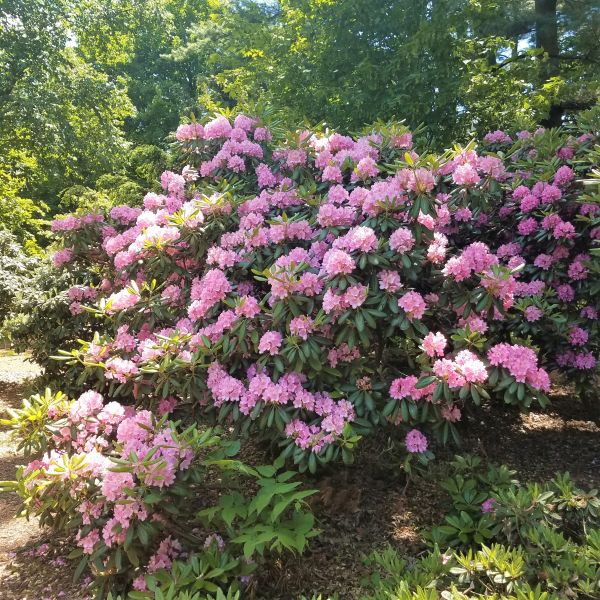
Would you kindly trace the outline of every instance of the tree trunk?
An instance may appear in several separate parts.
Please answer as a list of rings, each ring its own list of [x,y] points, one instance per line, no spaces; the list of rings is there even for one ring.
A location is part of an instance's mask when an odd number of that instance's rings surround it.
[[[541,65],[540,70],[540,79],[542,83],[559,74],[559,48],[557,14],[557,0],[535,0],[535,15],[536,47],[544,50],[548,57]],[[543,121],[543,125],[550,127],[555,127],[561,125],[564,109],[560,106],[554,103],[550,108],[548,118]]]

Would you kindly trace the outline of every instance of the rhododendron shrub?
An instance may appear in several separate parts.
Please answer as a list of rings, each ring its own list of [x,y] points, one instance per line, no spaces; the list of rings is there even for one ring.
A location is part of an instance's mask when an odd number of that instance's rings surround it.
[[[143,208],[117,207],[109,215],[67,219],[53,224],[65,243],[55,260],[63,268],[89,260],[102,278],[96,303],[82,302],[104,322],[104,331],[64,356],[81,382],[111,396],[156,412],[169,400],[198,414],[201,410],[243,432],[258,431],[281,444],[283,455],[314,471],[318,464],[341,455],[348,460],[359,435],[383,424],[400,428],[410,455],[428,457],[430,430],[444,440],[456,435],[465,407],[495,398],[524,407],[545,402],[550,386],[548,371],[557,368],[577,381],[589,381],[595,370],[598,346],[598,263],[591,250],[600,234],[597,190],[591,185],[586,194],[581,183],[597,160],[593,135],[571,136],[559,131],[490,135],[479,148],[473,143],[436,156],[415,151],[409,131],[395,124],[355,139],[338,134],[318,135],[305,130],[285,140],[274,137],[264,122],[240,114],[232,121],[222,115],[206,124],[184,125],[176,134],[181,150],[181,171],[162,174],[163,194],[148,193]]]
[[[39,516],[39,523],[74,536],[77,547],[71,554],[71,559],[81,557],[75,576],[89,568],[94,576],[99,598],[104,598],[109,591],[135,589],[142,598],[149,585],[154,589],[166,578],[175,560],[206,568],[190,584],[189,591],[214,591],[232,586],[239,589],[255,569],[258,558],[268,551],[292,550],[302,552],[309,538],[315,535],[312,514],[303,507],[303,500],[315,491],[300,489],[291,472],[277,473],[283,462],[254,469],[230,458],[238,452],[239,442],[223,440],[214,429],[199,430],[195,424],[187,427],[164,416],[157,418],[149,411],[106,400],[97,392],[90,389],[73,402],[60,393],[33,397],[9,424],[18,438],[32,442],[35,435],[44,439],[47,452],[18,470],[16,482],[3,482],[3,490],[15,490],[23,500],[22,514]],[[227,494],[227,486],[250,489],[248,480],[258,485],[259,492]]]

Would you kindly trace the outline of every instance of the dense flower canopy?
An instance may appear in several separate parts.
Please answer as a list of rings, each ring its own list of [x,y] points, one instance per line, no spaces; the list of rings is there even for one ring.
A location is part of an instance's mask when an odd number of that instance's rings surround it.
[[[239,114],[234,120],[222,115],[205,124],[182,124],[175,134],[181,150],[181,172],[166,171],[161,178],[163,194],[147,193],[142,207],[118,206],[107,215],[73,216],[53,222],[53,230],[64,239],[64,247],[54,255],[57,268],[83,261],[90,265],[87,281],[69,291],[73,316],[94,299],[107,331],[69,354],[74,370],[84,368],[91,384],[113,396],[154,409],[167,398],[174,398],[173,406],[200,406],[246,431],[255,426],[282,444],[285,455],[312,468],[351,446],[354,435],[388,422],[408,428],[407,449],[423,456],[429,444],[421,432],[431,429],[445,441],[469,401],[477,404],[494,396],[524,406],[543,401],[550,386],[548,370],[558,367],[579,382],[591,376],[597,361],[598,263],[589,252],[600,235],[599,205],[587,201],[580,182],[594,164],[593,136],[548,132],[490,133],[479,148],[473,144],[437,155],[416,152],[411,134],[400,124],[389,125],[356,139],[335,133],[322,135],[303,130],[283,141],[258,119]]]

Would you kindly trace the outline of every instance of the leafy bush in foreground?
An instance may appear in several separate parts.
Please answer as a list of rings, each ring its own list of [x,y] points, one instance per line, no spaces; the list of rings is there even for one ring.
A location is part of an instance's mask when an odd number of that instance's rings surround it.
[[[521,485],[511,479],[514,474],[505,467],[481,469],[477,458],[457,458],[453,465],[455,472],[445,485],[452,495],[452,513],[446,517],[444,525],[434,528],[429,537],[436,542],[434,550],[413,562],[405,561],[392,548],[373,554],[366,562],[376,570],[369,582],[370,592],[364,597],[373,600],[394,600],[452,598],[506,598],[524,600],[547,600],[572,597],[595,598],[600,597],[600,499],[596,490],[585,491],[576,487],[567,474],[558,476],[549,483]],[[448,545],[461,547],[443,551]]]
[[[27,449],[46,448],[48,453],[18,469],[16,482],[3,482],[4,491],[16,491],[23,501],[22,515],[39,517],[39,524],[76,537],[78,547],[70,556],[79,559],[76,578],[88,567],[93,574],[98,597],[105,598],[107,593],[135,588],[128,596],[133,599],[154,598],[154,590],[172,587],[187,593],[214,593],[230,588],[234,593],[247,582],[261,557],[269,552],[302,552],[309,538],[315,535],[313,514],[305,508],[304,499],[314,492],[300,489],[293,472],[279,472],[283,463],[253,468],[231,458],[239,450],[239,443],[222,439],[214,429],[199,430],[195,424],[188,427],[166,417],[173,407],[169,400],[161,405],[162,417],[112,401],[107,403],[97,392],[88,391],[72,402],[61,394],[33,398],[6,423]]]

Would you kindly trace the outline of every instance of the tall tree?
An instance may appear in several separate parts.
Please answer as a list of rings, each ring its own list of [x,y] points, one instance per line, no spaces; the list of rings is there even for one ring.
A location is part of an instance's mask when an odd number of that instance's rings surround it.
[[[129,96],[137,112],[126,121],[125,130],[129,138],[142,143],[163,144],[167,135],[175,129],[181,116],[197,106],[198,98],[205,86],[206,66],[202,56],[193,54],[182,54],[177,52],[189,43],[195,25],[211,19],[211,11],[219,9],[220,2],[205,0],[86,0],[77,5],[75,22],[78,50],[85,59],[113,77],[123,77],[127,83]]]
[[[214,80],[228,95],[241,100],[261,98],[288,112],[293,119],[303,118],[351,129],[378,118],[406,118],[411,126],[425,121],[440,143],[492,127],[539,123],[558,124],[575,109],[591,106],[598,94],[598,56],[600,41],[599,10],[596,0],[388,0],[382,3],[363,0],[282,0],[278,3],[254,4],[267,16],[249,32],[235,22],[249,3],[237,3],[237,8],[229,17],[229,44]]]
[[[60,190],[73,183],[94,181],[98,176],[119,164],[126,146],[121,126],[132,110],[124,82],[110,77],[82,60],[72,42],[72,6],[65,0],[7,0],[0,6],[0,27],[1,31],[0,60],[0,153],[9,158],[3,161],[4,179],[20,180],[19,194],[39,205],[45,202],[55,205]],[[3,196],[3,203],[11,202],[9,197]],[[21,157],[12,161],[9,157]]]

